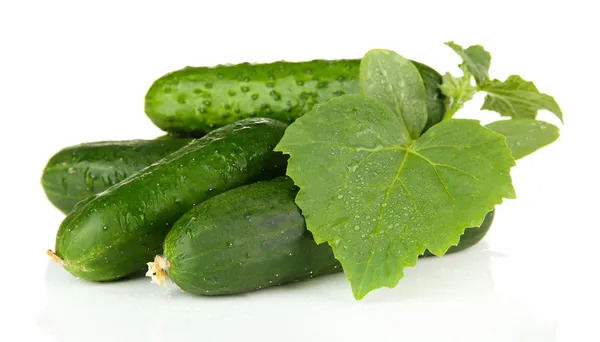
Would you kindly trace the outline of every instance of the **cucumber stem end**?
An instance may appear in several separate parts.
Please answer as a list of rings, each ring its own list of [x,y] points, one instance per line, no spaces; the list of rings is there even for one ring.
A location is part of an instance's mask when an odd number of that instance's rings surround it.
[[[153,262],[147,262],[148,270],[144,276],[152,278],[151,283],[163,286],[168,289],[167,283],[168,277],[167,271],[170,266],[169,262],[164,257],[157,255]]]
[[[53,250],[48,249],[46,253],[54,262],[62,266],[64,266],[68,263],[63,259],[61,258],[52,251]]]

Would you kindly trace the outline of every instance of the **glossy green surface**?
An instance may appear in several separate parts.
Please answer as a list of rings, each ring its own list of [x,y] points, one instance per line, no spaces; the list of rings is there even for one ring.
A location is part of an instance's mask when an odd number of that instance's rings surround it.
[[[360,94],[359,79],[360,59],[331,61],[323,60],[316,60],[308,62],[278,62],[266,64],[243,64],[209,67],[188,67],[165,75],[154,82],[146,94],[145,109],[147,116],[162,130],[181,133],[206,132],[243,118],[254,117],[267,117],[290,123],[311,109],[314,105],[345,94]],[[442,119],[444,112],[443,96],[437,87],[442,81],[439,73],[427,66],[413,61],[419,71],[426,86],[429,121],[426,129]]]
[[[341,266],[334,257],[331,248],[326,244],[317,245],[305,226],[304,219],[294,201],[297,189],[289,178],[282,177],[269,181],[256,183],[231,190],[204,202],[184,215],[175,224],[165,241],[165,255],[170,264],[168,272],[170,278],[183,290],[204,295],[220,295],[240,293],[311,278],[321,275],[341,271]]]
[[[174,153],[103,192],[79,203],[60,225],[56,240],[56,254],[66,262],[65,268],[73,274],[84,279],[98,281],[113,280],[144,269],[148,260],[161,253],[165,236],[175,221],[195,205],[224,191],[261,180],[284,174],[287,157],[272,150],[281,138],[286,127],[283,123],[270,119],[254,118],[240,121],[217,130],[192,142]]]
[[[193,139],[177,139],[167,136],[152,140],[109,141],[85,143],[64,148],[52,156],[44,169],[41,182],[46,195],[53,205],[66,214],[72,210],[76,203],[88,197],[103,191],[184,146]]]

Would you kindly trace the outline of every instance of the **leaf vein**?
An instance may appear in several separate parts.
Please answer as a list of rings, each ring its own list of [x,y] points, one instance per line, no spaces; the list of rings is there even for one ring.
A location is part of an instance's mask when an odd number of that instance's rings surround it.
[[[390,196],[395,184],[399,179],[407,159],[408,159],[408,154],[406,151],[405,154],[392,181],[388,187],[384,200],[381,206],[379,215],[377,220],[375,229],[371,235],[373,238],[373,243],[371,247],[365,270],[369,269],[375,249],[375,243],[376,235],[379,231],[381,227],[381,223],[387,202]],[[363,276],[359,288],[361,289],[363,288],[366,277]]]

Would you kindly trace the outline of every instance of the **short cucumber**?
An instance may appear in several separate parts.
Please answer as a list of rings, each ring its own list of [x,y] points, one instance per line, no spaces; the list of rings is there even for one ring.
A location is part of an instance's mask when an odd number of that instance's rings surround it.
[[[157,256],[153,262],[148,263],[149,269],[147,276],[152,277],[154,282],[164,283],[168,277],[183,290],[202,295],[222,295],[246,292],[341,271],[341,266],[326,243],[317,245],[306,228],[304,219],[294,201],[298,189],[288,177],[279,177],[272,180],[260,182],[233,189],[207,200],[185,214],[177,221],[165,239],[164,256]],[[479,229],[468,229],[456,249],[448,252],[454,252],[467,247],[481,238],[466,238]],[[492,220],[486,220],[488,227],[482,227],[486,233]]]
[[[243,120],[216,130],[205,136],[192,142],[161,160],[101,193],[86,199],[78,204],[62,223],[57,234],[55,252],[48,251],[52,258],[74,275],[88,280],[99,281],[114,280],[143,269],[147,260],[162,251],[162,244],[167,233],[178,218],[197,204],[224,191],[263,179],[269,179],[284,173],[287,157],[272,150],[285,132],[286,125],[273,119],[255,118]]]
[[[180,218],[166,237],[164,247],[164,256],[169,263],[168,276],[183,290],[204,295],[219,295],[240,293],[310,278],[340,271],[341,267],[328,244],[317,245],[305,226],[304,220],[294,200],[297,189],[288,177],[280,177],[273,180],[252,184],[228,191],[202,203]]]
[[[290,123],[309,110],[316,104],[344,94],[360,94],[359,77],[360,58],[348,60],[315,60],[307,62],[277,62],[266,64],[253,64],[221,65],[214,67],[189,67],[169,73],[156,80],[149,89],[145,98],[145,111],[149,118],[163,131],[183,133],[196,132],[206,132],[243,118],[256,116],[267,117]],[[425,130],[441,120],[445,112],[443,96],[438,87],[442,80],[440,74],[424,64],[413,62],[420,73],[426,86],[429,120]]]
[[[41,182],[46,195],[53,205],[66,214],[72,210],[76,203],[90,196],[98,193],[136,173],[142,169],[159,160],[189,143],[193,139],[177,139],[167,136],[152,140],[108,141],[85,143],[64,148],[51,157],[43,171]]]

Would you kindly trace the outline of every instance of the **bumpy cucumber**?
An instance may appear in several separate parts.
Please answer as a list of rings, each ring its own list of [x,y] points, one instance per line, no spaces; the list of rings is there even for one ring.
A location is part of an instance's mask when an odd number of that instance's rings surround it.
[[[193,141],[182,148],[105,191],[80,202],[61,224],[56,239],[55,253],[49,251],[50,255],[74,275],[89,280],[97,281],[114,280],[144,269],[146,260],[161,252],[164,239],[171,226],[178,218],[197,204],[224,191],[264,179],[270,179],[285,172],[286,156],[272,151],[285,132],[286,124],[270,119],[255,118],[243,120],[214,131],[204,137]]]
[[[170,132],[186,133],[193,132],[206,132],[216,127],[220,127],[240,119],[256,116],[267,117],[290,123],[308,111],[316,104],[344,94],[360,94],[359,79],[360,59],[331,61],[323,60],[316,60],[308,62],[278,62],[267,64],[254,64],[222,65],[214,67],[188,67],[165,75],[154,82],[147,92],[145,100],[145,111],[149,118],[161,129]],[[413,62],[419,71],[426,87],[429,118],[426,129],[441,120],[445,111],[442,95],[438,87],[442,80],[440,74],[424,64]]]
[[[158,256],[149,265],[147,276],[153,277],[155,282],[164,283],[168,277],[183,290],[202,295],[220,295],[240,293],[307,279],[321,275],[338,272],[342,270],[331,249],[326,243],[317,246],[306,227],[304,219],[294,201],[298,189],[288,177],[280,177],[275,179],[244,186],[223,193],[204,202],[181,217],[166,237],[164,247],[164,257]],[[487,231],[492,220],[486,218],[482,233],[472,233],[481,229],[468,229],[457,247],[448,253],[455,252],[476,243]]]
[[[61,150],[51,157],[44,170],[41,181],[44,190],[51,203],[64,213],[69,213],[78,202],[90,196],[98,193],[136,173],[142,169],[159,160],[189,143],[193,139],[177,139],[167,136],[152,140],[108,141],[86,143],[68,147]]]

